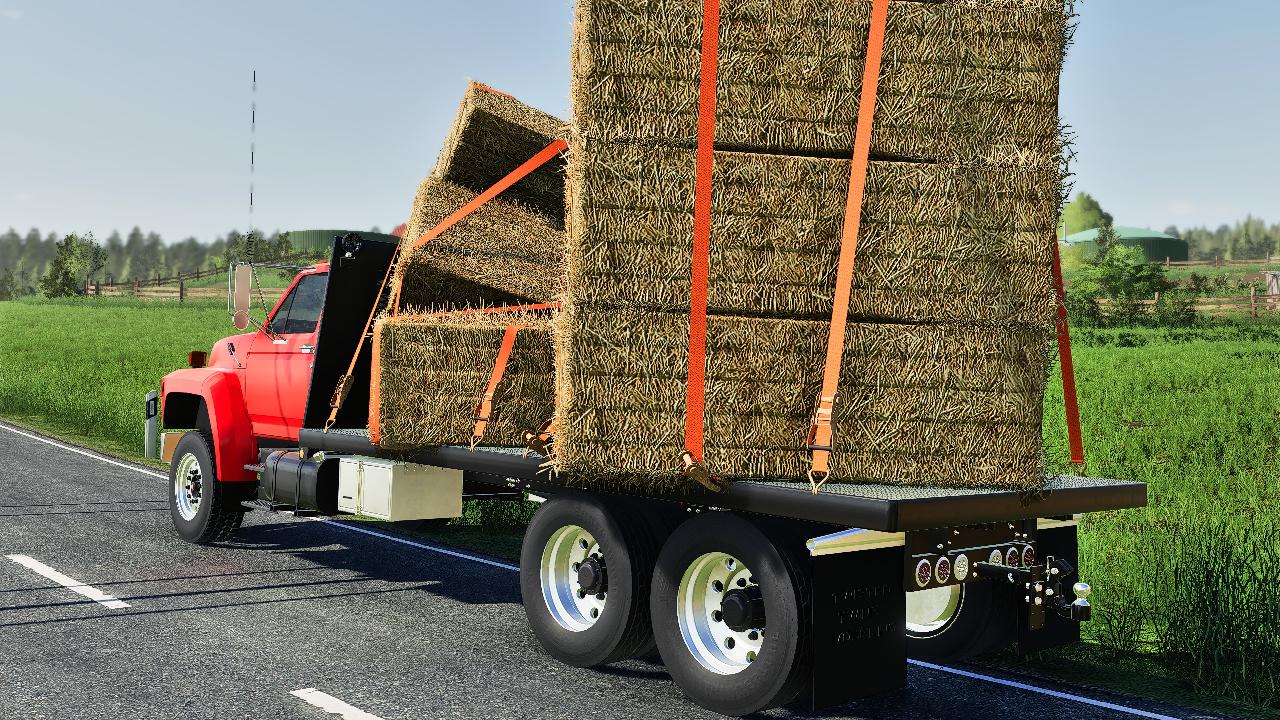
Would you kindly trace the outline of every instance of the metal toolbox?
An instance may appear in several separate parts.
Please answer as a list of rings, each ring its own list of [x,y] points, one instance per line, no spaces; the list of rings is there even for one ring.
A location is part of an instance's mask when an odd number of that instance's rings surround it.
[[[355,456],[340,458],[338,490],[338,511],[363,515],[389,521],[446,518],[461,516],[463,476],[462,471],[375,458]]]

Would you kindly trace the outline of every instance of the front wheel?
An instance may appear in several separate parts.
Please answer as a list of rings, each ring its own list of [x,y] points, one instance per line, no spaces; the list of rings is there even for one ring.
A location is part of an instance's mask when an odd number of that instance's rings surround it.
[[[206,439],[201,433],[193,431],[184,434],[176,447],[170,469],[170,503],[171,519],[178,534],[187,541],[199,544],[206,544],[226,540],[240,527],[244,512],[222,483],[216,479],[212,453]]]

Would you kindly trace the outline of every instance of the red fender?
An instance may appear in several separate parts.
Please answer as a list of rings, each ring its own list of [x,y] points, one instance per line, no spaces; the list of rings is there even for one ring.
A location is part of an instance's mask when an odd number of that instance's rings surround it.
[[[257,449],[240,382],[233,370],[213,367],[193,369],[181,369],[166,375],[161,382],[161,401],[166,404],[169,395],[175,393],[187,394],[201,398],[206,406],[213,438],[217,479],[221,481],[234,482],[257,481],[257,474],[244,469],[244,464],[257,464]]]

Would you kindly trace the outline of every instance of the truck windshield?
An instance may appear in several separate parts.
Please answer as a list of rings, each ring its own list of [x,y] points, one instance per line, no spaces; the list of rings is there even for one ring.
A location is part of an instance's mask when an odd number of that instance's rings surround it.
[[[314,333],[323,308],[328,278],[327,274],[315,274],[302,277],[289,295],[281,304],[279,309],[273,317],[269,326],[270,331],[277,335]]]

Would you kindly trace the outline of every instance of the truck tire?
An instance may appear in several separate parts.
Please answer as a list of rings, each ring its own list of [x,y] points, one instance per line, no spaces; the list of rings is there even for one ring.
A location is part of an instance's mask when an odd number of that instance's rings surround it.
[[[989,581],[978,581],[965,584],[907,593],[907,653],[910,658],[942,661],[967,658],[998,649],[1013,641],[1016,633],[1016,608],[1011,601],[1011,593]]]
[[[798,696],[809,676],[808,589],[793,549],[781,534],[769,533],[743,517],[726,512],[707,512],[689,519],[671,534],[659,555],[654,574],[651,603],[656,644],[670,675],[685,694],[706,709],[736,717],[790,702]]]
[[[208,440],[200,432],[192,431],[184,434],[176,446],[171,464],[169,501],[172,521],[177,532],[184,539],[192,543],[205,544],[226,540],[240,527],[244,513],[238,501],[216,477],[213,457]]]
[[[523,539],[520,567],[520,584],[524,607],[532,630],[543,648],[561,662],[580,668],[612,663],[653,652],[653,642],[649,622],[649,584],[659,542],[642,506],[633,507],[620,500],[609,501],[566,491],[546,500],[534,515]]]

